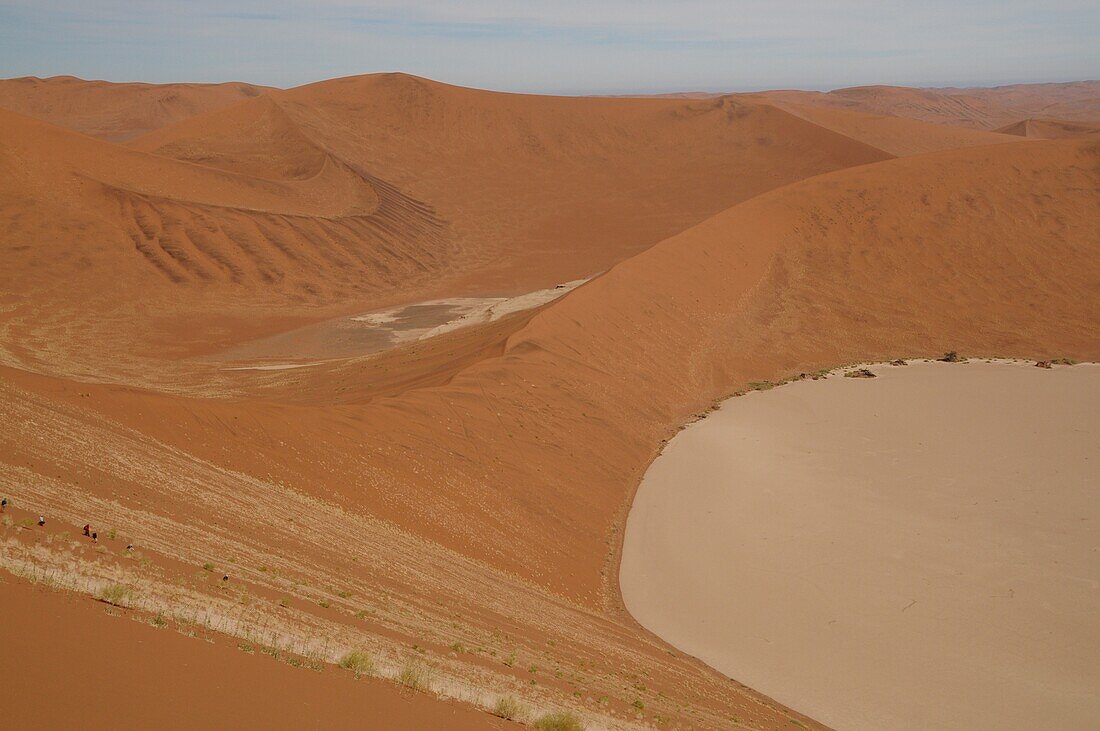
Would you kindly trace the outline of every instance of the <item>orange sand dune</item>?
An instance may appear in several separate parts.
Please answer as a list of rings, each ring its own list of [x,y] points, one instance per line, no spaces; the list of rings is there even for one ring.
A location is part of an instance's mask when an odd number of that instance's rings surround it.
[[[1004,134],[933,123],[901,116],[874,114],[811,104],[772,100],[773,104],[811,122],[895,155],[901,156],[966,147],[1011,142],[1015,139]]]
[[[1074,82],[1007,85],[988,89],[942,89],[943,93],[977,95],[1016,110],[1024,111],[1027,116],[1091,122],[1100,122],[1100,79]]]
[[[1020,136],[1039,139],[1058,139],[1078,137],[1100,136],[1100,124],[1081,123],[1050,119],[1039,119],[1031,118],[1003,127],[997,131],[1003,134]]]
[[[1029,116],[1045,116],[1081,121],[1100,121],[1100,80],[1062,84],[1029,84],[990,88],[961,88],[931,89],[885,86],[854,87],[827,92],[781,91],[762,93],[763,98],[792,103],[831,107],[876,114],[883,114],[972,129],[993,130]]]
[[[520,292],[590,275],[722,209],[771,188],[829,170],[885,159],[888,155],[770,107],[723,98],[699,101],[550,97],[471,90],[400,74],[383,74],[332,80],[269,95],[263,100],[195,118],[132,143],[140,149],[194,161],[218,160],[217,165],[253,170],[286,154],[286,140],[293,133],[295,146],[305,140],[336,157],[388,181],[415,198],[430,204],[448,227],[449,238],[465,251],[477,250],[482,258],[476,281]]]
[[[224,107],[266,92],[266,87],[234,82],[218,84],[171,84],[115,83],[103,81],[88,81],[69,76],[46,78],[27,77],[0,80],[0,107],[30,116],[98,138],[113,141],[123,141],[200,113]]]
[[[127,355],[170,344],[175,349],[196,337],[225,338],[224,327],[236,319],[244,332],[297,313],[293,308],[363,298],[381,289],[424,281],[455,253],[442,236],[443,224],[430,208],[381,180],[319,152],[308,175],[267,178],[175,161],[100,142],[9,112],[0,112],[0,131],[5,141],[0,156],[0,196],[13,203],[4,207],[3,271],[0,286],[11,305],[5,314],[7,358],[37,367],[104,369],[103,356],[125,371]],[[284,313],[257,308],[282,304]],[[207,319],[195,321],[194,311],[205,311]],[[33,357],[17,350],[31,344]]]
[[[660,445],[686,421],[745,384],[844,362],[946,351],[1097,359],[1100,146],[1088,140],[1024,141],[899,158],[771,106],[725,97],[713,99],[562,99],[470,91],[396,74],[338,80],[278,93],[183,122],[122,149],[12,115],[0,119],[21,141],[0,148],[4,209],[0,391],[0,444],[0,490],[72,527],[91,519],[137,542],[148,562],[130,560],[115,543],[103,555],[65,537],[40,545],[13,526],[0,544],[3,566],[54,566],[69,583],[127,581],[145,601],[214,612],[226,632],[260,625],[302,642],[324,639],[330,652],[362,642],[385,658],[427,657],[451,683],[480,689],[486,701],[509,692],[540,708],[568,708],[594,723],[620,729],[658,722],[710,728],[814,726],[813,722],[723,677],[644,632],[622,609],[617,582],[618,543],[633,491]],[[217,371],[216,349],[332,316],[456,294],[527,291],[603,271],[607,272],[542,308],[370,356],[283,371]],[[248,265],[247,276],[171,278],[148,260],[143,245],[178,270],[183,232],[195,246]],[[200,566],[229,566],[241,588],[220,590]],[[149,208],[120,207],[117,190],[136,191]],[[325,260],[341,251],[375,258],[357,265]]]
[[[723,99],[695,101],[577,99],[501,94],[452,87],[400,74],[337,80],[267,95],[182,122],[134,141],[133,150],[96,142],[14,114],[0,116],[10,142],[0,160],[0,193],[23,202],[0,213],[9,218],[5,291],[20,297],[8,319],[23,343],[43,339],[32,366],[72,371],[76,362],[99,376],[145,380],[127,356],[152,352],[182,355],[213,350],[306,321],[434,295],[518,293],[592,275],[723,208],[774,187],[829,170],[886,159],[890,155],[771,107]],[[119,276],[107,297],[101,285],[106,272]],[[103,363],[104,343],[110,343],[114,363]],[[8,362],[33,363],[19,353],[10,353]]]
[[[520,728],[513,724],[455,702],[440,701],[428,695],[401,691],[395,686],[373,679],[353,680],[349,671],[334,679],[332,668],[320,673],[296,670],[252,650],[246,653],[214,634],[210,643],[193,640],[170,628],[157,628],[127,611],[5,579],[0,584],[4,602],[0,610],[0,666],[9,672],[4,673],[4,716],[10,722],[24,727],[55,728],[85,723],[107,723],[120,728],[179,728],[240,726],[270,728],[377,728],[418,730],[428,728],[467,729]],[[125,689],[126,702],[120,702],[119,689]]]
[[[755,198],[631,259],[547,308],[511,337],[502,358],[488,360],[460,374],[446,391],[408,394],[424,410],[468,390],[485,393],[489,403],[528,405],[499,427],[456,416],[451,428],[479,433],[513,432],[534,450],[530,460],[495,480],[503,504],[524,484],[523,493],[534,488],[520,470],[538,467],[540,521],[559,511],[562,527],[583,519],[588,540],[560,550],[577,587],[593,596],[601,577],[585,559],[605,534],[600,527],[613,522],[640,469],[664,434],[716,398],[746,383],[838,363],[960,348],[994,354],[1031,353],[1095,359],[1099,354],[1093,331],[1100,309],[1093,292],[1100,278],[1096,164],[1100,148],[1095,143],[1047,142],[991,146],[901,159],[817,177]],[[536,538],[517,533],[507,539],[517,545]]]

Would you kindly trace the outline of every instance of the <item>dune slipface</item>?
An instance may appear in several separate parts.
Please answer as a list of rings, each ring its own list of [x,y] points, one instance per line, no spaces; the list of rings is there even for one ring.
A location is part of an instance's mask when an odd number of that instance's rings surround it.
[[[621,605],[617,567],[622,530],[635,488],[664,441],[718,400],[755,382],[844,363],[943,352],[1097,359],[1098,147],[1089,139],[978,144],[985,136],[839,115],[827,125],[751,98],[587,99],[494,94],[390,74],[328,81],[212,108],[116,145],[14,111],[0,115],[0,488],[17,505],[0,543],[2,565],[12,573],[90,596],[120,584],[133,592],[119,612],[254,642],[259,634],[279,658],[332,665],[351,649],[368,650],[391,681],[413,660],[433,665],[435,690],[491,709],[501,696],[515,695],[535,713],[565,708],[597,726],[817,727],[816,721],[735,682],[642,629]],[[432,326],[433,336],[364,349],[343,348],[346,323],[395,313]],[[528,301],[535,305],[456,327],[433,320],[442,301]],[[555,299],[535,295],[581,278],[588,282]],[[97,546],[80,535],[85,522],[104,528]],[[60,688],[41,686],[43,703]]]

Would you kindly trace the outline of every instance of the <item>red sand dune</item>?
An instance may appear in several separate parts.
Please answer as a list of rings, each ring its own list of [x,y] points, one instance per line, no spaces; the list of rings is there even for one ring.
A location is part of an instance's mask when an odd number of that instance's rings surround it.
[[[336,80],[260,97],[137,139],[132,150],[93,141],[11,113],[0,116],[11,144],[0,164],[0,193],[25,202],[3,214],[13,217],[5,243],[10,275],[4,291],[25,295],[11,319],[69,332],[60,347],[90,368],[109,341],[117,355],[170,347],[176,355],[216,349],[298,322],[441,293],[524,292],[591,275],[740,200],[809,175],[888,158],[888,154],[775,109],[725,98],[702,101],[572,99],[501,94],[450,87],[401,74]],[[99,313],[138,306],[147,312],[104,322]],[[101,285],[105,270],[120,275],[105,302]],[[38,352],[35,367],[60,367]],[[98,364],[102,378],[121,364]],[[64,276],[64,289],[48,286]]]
[[[989,88],[966,88],[922,89],[887,86],[870,86],[839,89],[830,92],[780,91],[763,93],[764,98],[795,103],[846,109],[852,111],[889,115],[972,129],[992,130],[1031,116],[1051,117],[1076,121],[1100,121],[1100,80],[1058,84],[1033,84]]]
[[[1094,124],[1071,122],[1062,120],[1029,118],[1001,128],[997,131],[1004,134],[1040,139],[1058,139],[1078,137],[1093,137],[1100,136],[1100,124]]]
[[[266,87],[234,82],[218,84],[158,84],[88,81],[69,76],[46,78],[28,77],[0,80],[0,107],[30,116],[98,138],[113,141],[123,141],[200,113],[228,106],[268,91]]]
[[[368,678],[353,680],[350,672],[297,670],[258,653],[242,653],[223,637],[212,635],[207,643],[170,630],[156,628],[122,610],[91,603],[7,580],[2,586],[4,602],[0,610],[0,667],[21,671],[3,674],[5,720],[23,727],[60,728],[78,721],[124,728],[188,729],[198,727],[299,728],[316,726],[321,718],[326,728],[447,729],[520,728],[516,725],[455,702],[440,701],[429,695],[400,691],[391,684]],[[64,691],[43,698],[42,689],[64,686]],[[124,690],[126,701],[120,703],[120,690]]]
[[[855,111],[810,103],[790,102],[761,95],[761,98],[804,119],[897,156],[904,156],[944,150],[1014,141],[1013,137],[989,131],[952,126],[906,117]]]
[[[1090,140],[1024,141],[900,157],[772,106],[738,99],[571,99],[476,92],[395,74],[338,80],[272,94],[194,118],[118,147],[14,114],[0,114],[2,226],[0,422],[22,427],[0,430],[0,488],[67,525],[114,525],[151,561],[129,561],[115,543],[100,555],[82,543],[6,527],[5,565],[34,559],[97,580],[120,575],[148,601],[215,608],[238,624],[273,622],[290,635],[369,643],[385,658],[421,651],[452,681],[621,724],[664,720],[703,727],[814,725],[675,651],[640,628],[620,607],[617,549],[633,489],[662,443],[683,423],[745,384],[852,361],[944,352],[1097,359],[1100,144]],[[228,373],[194,356],[343,313],[443,294],[517,292],[603,271],[596,279],[543,308],[383,353],[289,371]],[[918,127],[837,115],[831,123],[908,154],[903,137]],[[231,566],[246,604],[219,590],[198,566]],[[927,150],[976,135],[934,133],[921,126]]]

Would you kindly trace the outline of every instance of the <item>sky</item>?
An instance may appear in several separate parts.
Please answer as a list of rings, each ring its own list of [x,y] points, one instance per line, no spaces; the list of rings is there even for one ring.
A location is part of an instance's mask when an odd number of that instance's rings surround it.
[[[241,81],[285,87],[328,78],[383,71],[401,71],[464,86],[541,93],[642,93],[668,91],[740,91],[781,88],[825,89],[877,83],[919,86],[981,86],[1022,82],[1100,79],[1100,0],[667,0],[660,2],[617,0],[408,0],[401,2],[234,0],[0,0],[0,77],[68,75],[117,81]]]

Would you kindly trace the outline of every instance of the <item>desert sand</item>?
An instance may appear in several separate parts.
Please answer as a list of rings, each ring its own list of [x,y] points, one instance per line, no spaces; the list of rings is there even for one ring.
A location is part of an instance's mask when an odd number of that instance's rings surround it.
[[[1027,363],[874,365],[875,379],[831,378],[803,381],[733,399],[673,439],[646,473],[628,519],[620,577],[627,607],[640,622],[679,648],[838,729],[1091,728],[1100,713],[1100,564],[1096,561],[1100,494],[1100,365],[1082,365],[1044,370]]]
[[[1099,360],[1100,145],[1092,138],[1040,140],[990,131],[1027,117],[1087,115],[1091,83],[966,92],[983,99],[980,124],[944,124],[958,105],[954,92],[895,89],[885,97],[924,99],[921,104],[823,102],[808,92],[668,98],[551,97],[467,89],[403,74],[371,74],[286,89],[253,89],[230,103],[202,86],[203,103],[162,117],[146,100],[183,90],[50,80],[45,104],[29,103],[20,82],[0,86],[0,490],[17,506],[0,529],[0,568],[50,591],[43,601],[76,596],[105,614],[95,595],[116,584],[131,590],[112,623],[167,617],[166,631],[188,634],[196,622],[234,643],[261,633],[282,648],[278,662],[336,663],[350,648],[368,650],[390,685],[410,659],[430,664],[437,675],[430,691],[491,713],[500,698],[516,697],[530,712],[569,711],[593,727],[819,728],[820,722],[728,677],[643,629],[622,604],[617,569],[625,519],[646,467],[681,426],[747,385],[845,363],[944,353]],[[27,691],[40,705],[64,690],[67,676],[57,675]],[[137,121],[115,124],[108,106],[142,110]],[[80,534],[85,522],[102,529],[97,546]],[[555,299],[557,284],[591,278]]]
[[[0,609],[0,664],[3,668],[5,723],[34,728],[58,728],[79,720],[122,728],[184,729],[201,727],[300,728],[323,724],[326,728],[449,729],[500,729],[521,727],[452,701],[441,701],[427,695],[401,692],[393,685],[374,678],[353,679],[352,674],[329,668],[321,672],[297,670],[289,665],[269,661],[257,647],[244,651],[221,635],[204,633],[201,640],[161,629],[122,610],[90,603],[6,579]],[[43,689],[61,687],[65,690],[44,696]]]

